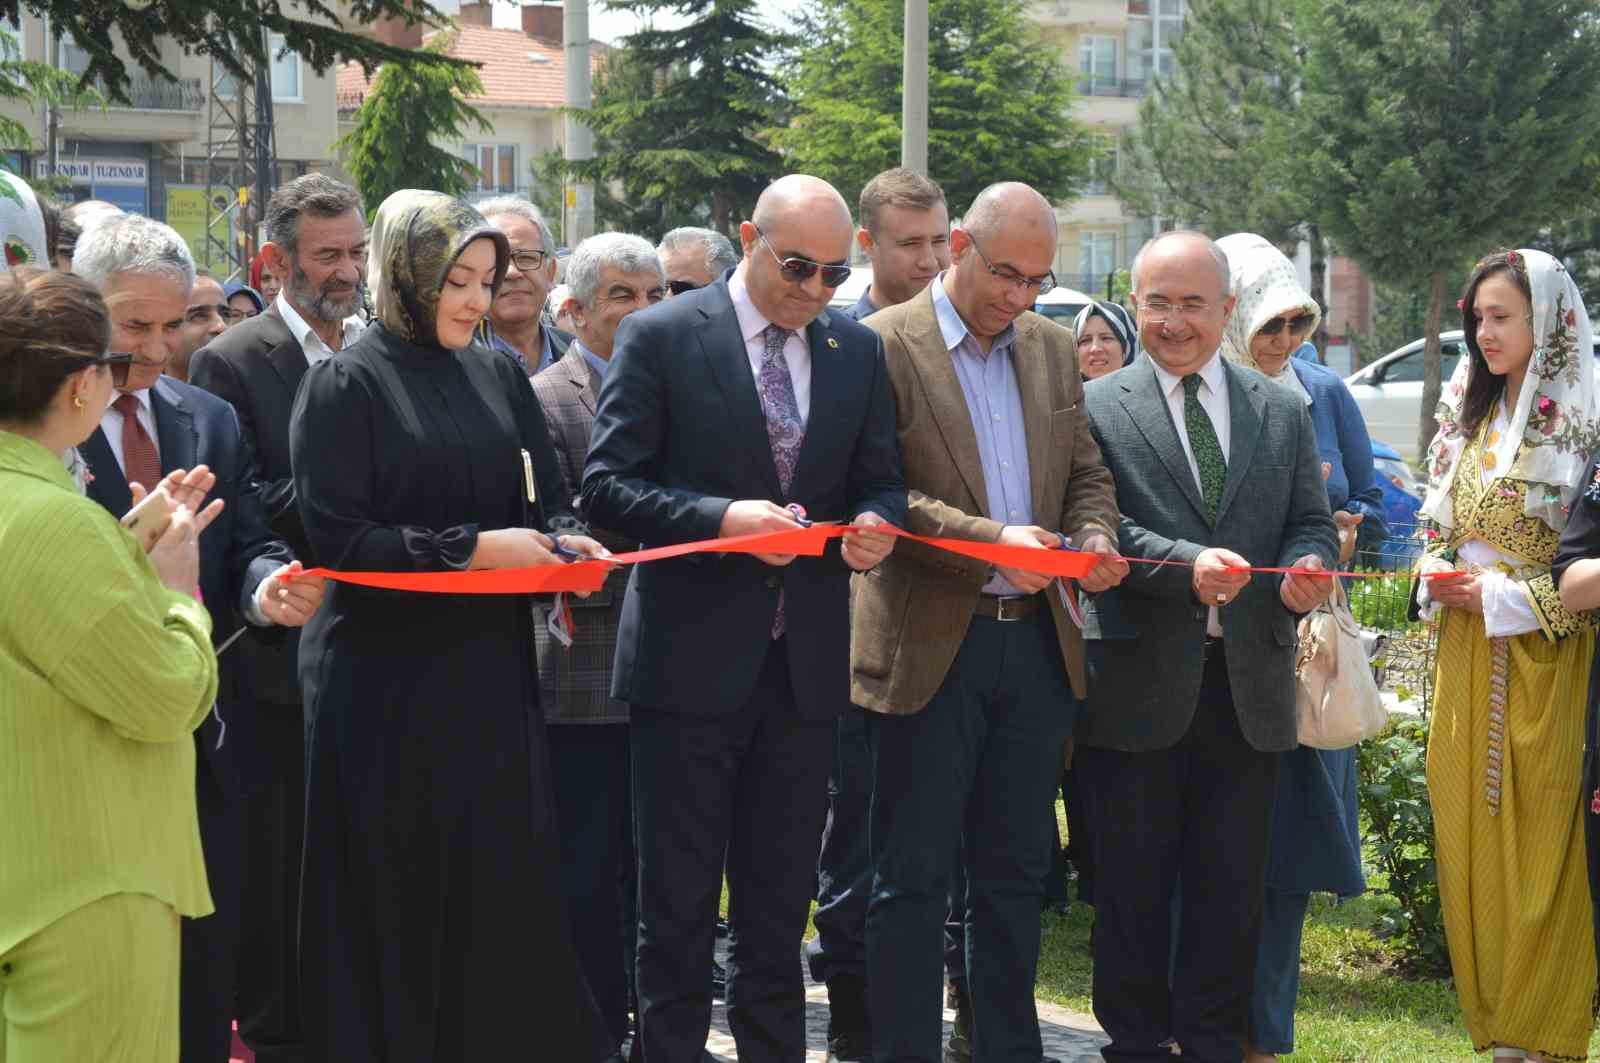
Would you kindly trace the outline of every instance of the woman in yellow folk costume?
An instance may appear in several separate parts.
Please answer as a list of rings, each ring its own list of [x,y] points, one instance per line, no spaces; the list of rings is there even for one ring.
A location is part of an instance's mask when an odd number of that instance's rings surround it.
[[[1594,619],[1562,607],[1549,569],[1596,436],[1591,326],[1578,289],[1559,261],[1535,250],[1491,254],[1475,267],[1460,304],[1470,357],[1461,361],[1438,407],[1439,431],[1427,453],[1430,484],[1422,512],[1439,527],[1422,571],[1462,573],[1422,580],[1423,614],[1440,622],[1427,776],[1433,809],[1442,906],[1456,989],[1475,1048],[1495,1048],[1495,1059],[1586,1060],[1597,981],[1579,804],[1587,679],[1594,645]]]

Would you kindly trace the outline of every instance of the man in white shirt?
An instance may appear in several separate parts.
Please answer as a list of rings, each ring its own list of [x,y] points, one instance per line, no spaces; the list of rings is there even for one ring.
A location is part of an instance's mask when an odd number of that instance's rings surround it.
[[[1332,590],[1329,576],[1248,572],[1248,566],[1331,569],[1338,550],[1313,430],[1300,396],[1220,357],[1220,339],[1233,307],[1226,256],[1203,234],[1163,233],[1140,251],[1133,273],[1141,340],[1148,357],[1086,386],[1085,399],[1093,434],[1115,479],[1122,555],[1156,564],[1134,564],[1124,583],[1085,601],[1084,634],[1088,649],[1088,700],[1077,755],[1077,768],[1093,810],[1092,842],[1096,872],[1095,1014],[1112,1039],[1106,1059],[1154,1061],[1171,1057],[1163,1042],[1175,1038],[1187,1060],[1233,1063],[1242,1057],[1259,932],[1270,818],[1281,753],[1295,748],[1296,621]],[[1171,949],[1171,900],[1181,877],[1180,940]]]

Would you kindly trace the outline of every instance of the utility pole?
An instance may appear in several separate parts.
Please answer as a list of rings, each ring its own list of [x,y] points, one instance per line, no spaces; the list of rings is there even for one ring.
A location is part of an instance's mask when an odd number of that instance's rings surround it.
[[[902,166],[924,176],[928,174],[928,65],[929,25],[927,0],[905,0],[904,17],[904,33],[902,135]]]
[[[587,110],[592,102],[588,0],[563,0],[563,30],[565,69],[565,103],[568,108]],[[563,197],[563,232],[565,245],[572,248],[594,232],[594,192],[592,184],[585,181],[567,183]],[[593,135],[589,127],[569,113],[564,119],[564,157],[569,162],[584,162],[594,158]]]

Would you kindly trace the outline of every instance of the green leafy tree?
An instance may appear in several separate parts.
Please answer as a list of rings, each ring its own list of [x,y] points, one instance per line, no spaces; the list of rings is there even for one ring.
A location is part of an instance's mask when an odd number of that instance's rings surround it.
[[[78,77],[42,63],[24,60],[16,36],[0,28],[0,99],[22,102],[29,105],[41,102],[74,109],[97,105],[104,101],[98,92],[80,87]],[[30,150],[35,146],[28,128],[16,120],[0,115],[0,148]]]
[[[708,217],[724,233],[751,208],[764,185],[784,171],[783,162],[760,132],[776,124],[786,105],[782,87],[769,70],[785,39],[758,20],[755,0],[609,0],[609,8],[648,16],[669,9],[690,19],[683,27],[667,30],[648,28],[621,39],[597,82],[591,108],[577,113],[596,135],[595,159],[569,168],[569,173],[595,183],[597,217],[634,224],[623,204],[656,218]],[[613,181],[621,191],[614,198],[606,186]]]
[[[408,24],[444,25],[447,17],[427,0],[349,0],[334,7],[319,0],[295,0],[292,17],[277,0],[0,0],[0,19],[17,20],[23,10],[49,19],[52,30],[74,41],[90,55],[80,84],[100,87],[114,103],[130,104],[129,58],[152,78],[173,79],[162,57],[162,42],[171,40],[187,52],[211,56],[237,77],[249,77],[252,68],[270,62],[268,34],[281,34],[285,46],[296,53],[319,74],[342,60],[356,60],[370,72],[380,63],[422,61],[440,65],[460,65],[460,61],[387,45],[361,31],[384,17],[399,18]]]
[[[929,171],[956,210],[966,206],[987,184],[1000,179],[1024,180],[1056,203],[1071,199],[1080,188],[1096,149],[1082,125],[1071,118],[1072,94],[1069,72],[1053,49],[1041,46],[1027,18],[1025,0],[929,0]],[[900,162],[904,29],[902,0],[817,0],[803,18],[793,80],[794,114],[786,127],[774,131],[773,140],[789,155],[788,169],[813,173],[832,181],[852,203],[870,177]]]
[[[483,86],[474,66],[421,63],[386,63],[379,71],[357,114],[354,129],[335,145],[346,153],[346,168],[361,193],[370,214],[394,191],[405,188],[431,189],[457,196],[466,195],[479,171],[473,164],[437,144],[460,142],[470,128],[490,133],[493,127],[464,98],[482,94]],[[441,55],[447,41],[437,37],[423,51]]]
[[[1431,441],[1441,381],[1438,335],[1446,302],[1446,279],[1474,258],[1499,245],[1524,243],[1554,220],[1571,215],[1582,183],[1578,178],[1600,135],[1600,65],[1591,0],[1418,0],[1400,5],[1387,0],[1302,0],[1293,17],[1308,46],[1293,141],[1299,148],[1290,177],[1303,191],[1330,237],[1381,283],[1427,288],[1421,448]]]

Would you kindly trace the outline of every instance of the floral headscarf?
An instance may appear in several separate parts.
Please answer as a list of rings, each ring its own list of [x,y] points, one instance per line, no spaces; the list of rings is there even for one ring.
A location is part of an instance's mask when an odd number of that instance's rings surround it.
[[[1515,410],[1510,411],[1508,436],[1521,440],[1506,477],[1527,482],[1523,511],[1559,532],[1566,526],[1567,510],[1587,468],[1588,455],[1600,441],[1600,425],[1596,425],[1592,329],[1579,289],[1560,261],[1537,249],[1511,252],[1525,267],[1532,295],[1532,328],[1535,344]],[[1430,485],[1421,512],[1447,530],[1454,524],[1449,492],[1468,436],[1459,422],[1474,358],[1463,357],[1443,391],[1436,415],[1439,429],[1428,450],[1427,463]],[[1472,307],[1462,307],[1464,329],[1473,329]]]
[[[47,243],[43,214],[33,191],[23,179],[8,171],[0,171],[0,240],[4,255],[0,260],[0,272],[7,272],[19,266],[30,265],[48,269],[53,266]]]
[[[497,291],[510,264],[509,240],[469,204],[438,192],[411,189],[394,192],[380,205],[373,222],[368,274],[375,319],[396,336],[419,346],[438,346],[436,325],[438,301],[448,272],[467,245],[484,236],[494,241],[497,261],[494,286]]]
[[[1313,317],[1312,332],[1320,320],[1320,309],[1315,299],[1301,286],[1293,263],[1271,242],[1254,233],[1237,233],[1222,238],[1216,242],[1227,256],[1230,266],[1230,290],[1237,303],[1224,331],[1223,352],[1231,361],[1262,371],[1250,351],[1250,342],[1260,328],[1275,318],[1297,311],[1309,312]],[[1287,360],[1280,374],[1293,372]]]
[[[1075,317],[1073,325],[1074,339],[1080,338],[1091,318],[1098,317],[1105,321],[1122,346],[1124,354],[1123,365],[1131,364],[1138,352],[1138,334],[1130,314],[1122,305],[1113,302],[1095,301],[1084,306]]]

